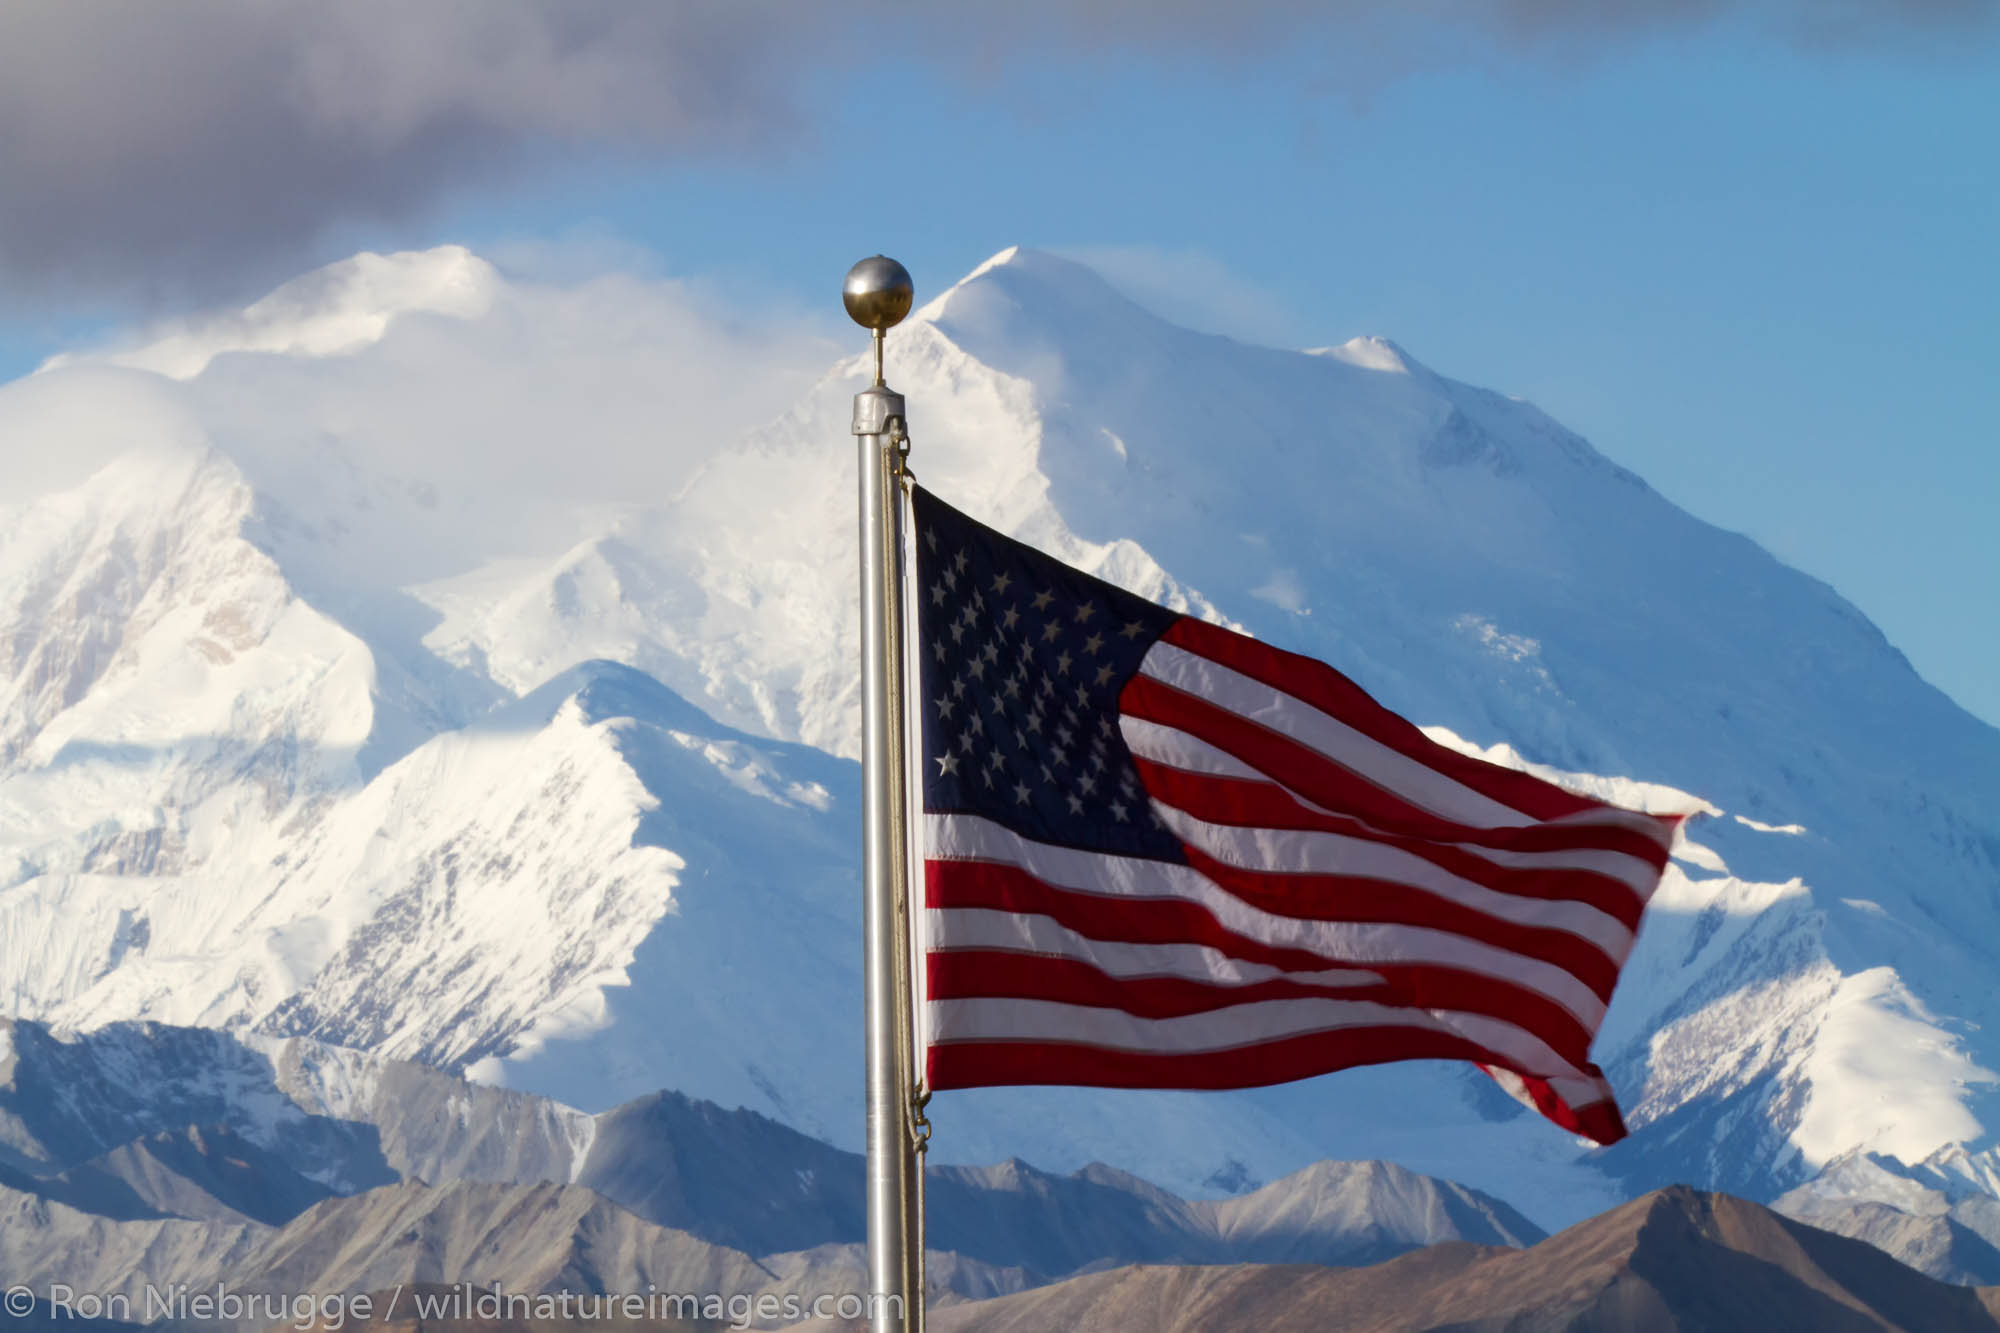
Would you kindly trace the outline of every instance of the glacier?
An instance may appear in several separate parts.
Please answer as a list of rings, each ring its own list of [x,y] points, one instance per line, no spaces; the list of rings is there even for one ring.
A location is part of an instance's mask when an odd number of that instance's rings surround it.
[[[501,320],[529,329],[550,294],[451,248],[338,264],[235,316],[157,332],[145,345],[64,357],[0,391],[0,992],[10,1015],[80,1032],[139,1019],[417,1060],[597,1112],[662,1087],[754,1110],[847,1147],[859,1142],[856,625],[849,406],[863,359],[846,358],[734,437],[663,442],[695,462],[659,492],[522,485],[424,452],[442,409],[424,395]],[[1917,1178],[1994,1192],[2000,737],[1933,688],[1835,591],[1680,510],[1535,407],[1440,375],[1385,338],[1290,352],[1177,329],[1066,260],[1010,249],[932,301],[889,337],[890,382],[909,397],[917,475],[960,508],[1118,584],[1329,661],[1441,740],[1647,808],[1704,811],[1676,855],[1596,1047],[1635,1132],[1595,1151],[1526,1116],[1471,1070],[1411,1063],[1230,1095],[1005,1089],[944,1095],[933,1112],[945,1161],[1027,1157],[1059,1171],[1100,1159],[1188,1194],[1234,1193],[1322,1158],[1383,1158],[1489,1191],[1553,1227],[1670,1180],[1773,1200],[1854,1159],[1890,1165],[1833,1177],[1887,1197]],[[587,329],[568,304],[530,360],[547,383],[604,379],[600,350],[632,374],[631,328]]]

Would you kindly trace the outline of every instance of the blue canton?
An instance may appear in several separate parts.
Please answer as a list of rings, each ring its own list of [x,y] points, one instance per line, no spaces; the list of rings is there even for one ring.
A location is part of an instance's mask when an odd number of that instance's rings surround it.
[[[916,487],[916,620],[921,667],[923,809],[983,816],[1038,841],[1097,851],[1180,861],[1180,844],[1154,818],[1118,726],[1117,698],[1153,643],[1180,616],[1006,538]]]

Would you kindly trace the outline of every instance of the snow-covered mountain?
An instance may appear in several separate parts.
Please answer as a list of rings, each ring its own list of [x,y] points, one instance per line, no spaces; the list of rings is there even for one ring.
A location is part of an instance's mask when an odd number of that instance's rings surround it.
[[[846,425],[858,358],[743,438],[668,442],[707,460],[672,493],[590,495],[587,476],[558,495],[438,470],[422,446],[441,419],[425,378],[496,318],[530,326],[538,294],[457,249],[339,265],[244,312],[110,356],[78,356],[0,391],[0,461],[81,440],[109,461],[84,481],[0,493],[0,999],[15,1015],[83,1029],[130,1017],[294,1036],[430,1062],[597,1110],[663,1086],[756,1110],[848,1146],[859,1139],[852,443]],[[1009,250],[933,301],[890,337],[890,381],[910,398],[918,475],[959,507],[1127,587],[1331,661],[1440,737],[1652,809],[1707,809],[1656,901],[1598,1047],[1636,1132],[1615,1150],[1586,1153],[1463,1068],[1423,1063],[1225,1095],[1007,1089],[949,1095],[934,1110],[945,1160],[1109,1161],[1181,1190],[1229,1193],[1324,1157],[1388,1159],[1491,1191],[1552,1226],[1672,1179],[1772,1199],[1846,1154],[1938,1172],[1996,1194],[1993,1087],[2000,1064],[2000,737],[1933,689],[1834,591],[1680,511],[1532,406],[1443,378],[1379,338],[1301,353],[1252,347],[1166,325],[1070,262]],[[587,377],[598,345],[583,336],[537,369],[553,385]]]

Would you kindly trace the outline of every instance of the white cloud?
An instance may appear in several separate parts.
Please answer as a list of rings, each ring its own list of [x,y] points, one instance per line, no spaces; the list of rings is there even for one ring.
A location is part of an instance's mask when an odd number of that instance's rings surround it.
[[[1291,346],[1312,340],[1301,317],[1277,292],[1239,274],[1215,256],[1199,250],[1142,245],[1089,245],[1060,248],[1057,252],[1091,268],[1135,302],[1172,323],[1257,344]]]
[[[376,504],[358,479],[393,478],[396,493],[426,497],[411,526],[380,515],[381,564],[404,564],[410,577],[439,577],[491,555],[547,551],[573,539],[579,510],[669,499],[704,461],[789,408],[844,349],[815,317],[772,307],[746,314],[739,292],[719,293],[700,282],[614,272],[553,283],[508,279],[455,246],[419,254],[359,257],[302,279],[248,311],[161,326],[0,388],[0,493],[11,503],[72,484],[128,446],[162,438],[219,447],[274,496],[329,510],[331,493],[352,484],[354,509]]]

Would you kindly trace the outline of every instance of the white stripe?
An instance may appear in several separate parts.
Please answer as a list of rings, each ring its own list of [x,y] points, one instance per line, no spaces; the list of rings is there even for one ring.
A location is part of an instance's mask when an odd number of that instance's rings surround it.
[[[1281,874],[1327,874],[1365,877],[1406,884],[1488,916],[1525,926],[1563,931],[1596,948],[1611,962],[1620,965],[1629,954],[1635,936],[1622,923],[1592,905],[1572,901],[1535,899],[1502,892],[1463,878],[1404,849],[1328,832],[1243,828],[1205,822],[1155,798],[1154,807],[1174,834],[1225,864],[1248,871]]]
[[[1429,928],[1389,924],[1307,920],[1280,915],[1251,905],[1190,867],[1179,864],[1075,850],[1037,842],[975,815],[925,814],[925,855],[931,858],[993,861],[1017,866],[1047,884],[1101,897],[1176,898],[1207,908],[1226,929],[1263,944],[1309,951],[1335,964],[1369,965],[1395,963],[1451,967],[1524,987],[1563,1007],[1594,1034],[1605,1007],[1590,990],[1561,968],[1460,935]]]
[[[1274,781],[1269,775],[1206,741],[1176,727],[1123,713],[1118,718],[1121,733],[1133,754],[1174,768],[1215,776],[1268,783]]]
[[[1077,960],[1121,981],[1165,977],[1218,986],[1246,986],[1277,979],[1327,986],[1367,986],[1384,980],[1378,973],[1355,968],[1295,972],[1235,958],[1211,947],[1193,944],[1141,944],[1091,939],[1046,916],[975,908],[927,909],[925,915],[932,949],[1004,949]]]
[[[1140,665],[1141,674],[1198,697],[1271,730],[1422,809],[1451,821],[1482,827],[1519,827],[1544,822],[1491,798],[1358,731],[1307,702],[1176,645],[1159,640],[1150,649]],[[1664,830],[1651,818],[1612,806],[1568,818],[1571,822],[1629,827],[1665,846],[1670,839]]]
[[[1179,729],[1137,717],[1123,716],[1120,720],[1121,731],[1131,751],[1139,757],[1187,772],[1255,781],[1278,787],[1312,811],[1357,819],[1361,818],[1318,804],[1200,737]],[[1615,850],[1589,848],[1524,851],[1497,849],[1448,839],[1431,839],[1440,845],[1454,847],[1500,866],[1527,869],[1571,869],[1599,874],[1625,885],[1644,903],[1656,888],[1661,873],[1646,861]]]
[[[1142,1018],[1119,1010],[1028,999],[949,999],[931,1001],[933,1042],[1061,1042],[1118,1051],[1183,1055],[1218,1053],[1311,1034],[1363,1027],[1408,1027],[1456,1034],[1541,1077],[1578,1079],[1586,1077],[1534,1035],[1514,1025],[1484,1015],[1391,1006],[1369,1001],[1302,998],[1251,1002],[1222,1010],[1160,1019]]]

